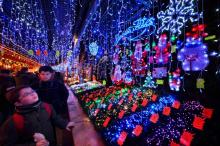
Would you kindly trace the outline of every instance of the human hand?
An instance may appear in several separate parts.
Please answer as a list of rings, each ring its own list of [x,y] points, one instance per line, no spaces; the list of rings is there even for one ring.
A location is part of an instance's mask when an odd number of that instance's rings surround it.
[[[75,125],[75,123],[73,122],[69,122],[66,127],[66,130],[71,131],[71,130]]]
[[[43,139],[39,141],[36,143],[36,146],[49,146],[49,142],[45,139]]]
[[[45,136],[43,134],[39,133],[35,133],[33,136],[35,142],[37,142],[45,139]]]

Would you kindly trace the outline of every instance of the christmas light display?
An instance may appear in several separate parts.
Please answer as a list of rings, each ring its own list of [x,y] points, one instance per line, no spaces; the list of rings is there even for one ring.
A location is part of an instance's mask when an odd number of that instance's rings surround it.
[[[181,83],[180,70],[181,69],[175,69],[177,70],[171,73],[169,73],[169,83],[170,89],[175,91],[179,91]]]
[[[156,88],[157,86],[158,85],[154,82],[150,72],[148,72],[145,80],[144,83],[143,87],[152,88]]]
[[[45,16],[43,15],[43,11],[41,1],[38,0],[32,3],[24,0],[18,1],[12,0],[11,5],[11,14],[9,18],[6,14],[3,21],[5,21],[5,22],[2,29],[1,35],[2,35],[1,39],[1,43],[6,46],[8,46],[10,42],[11,43],[15,46],[16,51],[24,54],[28,55],[28,49],[40,50],[41,51],[48,50],[48,39],[46,25],[44,21],[45,20]],[[38,56],[32,56],[32,58],[36,59],[39,61],[41,60],[46,62],[49,60],[36,54]]]
[[[178,60],[183,62],[182,65],[183,70],[188,71],[195,71],[204,70],[208,64],[209,63],[208,54],[206,53],[207,49],[207,46],[204,44],[203,43],[201,38],[196,39],[191,37],[189,37],[186,39],[186,43],[184,47],[184,48],[181,49],[178,54]]]
[[[75,7],[76,3],[72,1],[66,2],[68,1],[60,2],[58,1],[60,0],[52,0],[51,3],[52,7],[52,11],[49,13],[53,16],[54,22],[55,23],[52,23],[54,30],[52,34],[52,43],[51,45],[54,51],[59,51],[60,53],[59,57],[56,56],[56,60],[60,63],[61,63],[65,60],[71,64],[73,62],[72,57],[73,54],[76,54],[76,50],[74,50],[73,49],[73,44],[75,43],[76,39],[73,35],[72,31],[73,27],[75,24]],[[68,55],[69,50],[73,50],[71,56],[70,54]],[[61,11],[63,12],[61,17],[60,13]]]
[[[173,112],[171,111],[173,115],[168,117],[167,118],[164,122],[152,129],[151,134],[147,134],[145,139],[139,143],[144,143],[150,145],[168,145],[170,144],[166,142],[172,142],[169,140],[175,140],[173,141],[179,142],[182,135],[182,141],[184,137],[184,135],[183,131],[194,131],[194,129],[198,129],[193,126],[193,123],[197,122],[195,120],[195,116],[201,116],[202,114],[203,109],[206,109],[198,102],[194,101],[190,101],[183,104],[180,110]],[[188,141],[186,138],[186,142],[190,142],[192,141]]]
[[[167,42],[167,38],[166,34],[162,34],[164,35],[161,35],[159,39],[158,44],[155,48],[154,46],[154,50],[156,50],[156,54],[155,54],[154,58],[156,61],[156,63],[161,64],[167,64],[169,60],[169,58],[168,58],[170,55],[169,50],[168,50],[170,47],[171,46],[169,42]]]
[[[195,12],[195,4],[194,6],[195,1],[193,0],[170,0],[170,3],[168,8],[166,11],[162,11],[158,12],[157,17],[162,22],[161,27],[157,30],[158,34],[162,33],[166,30],[172,32],[170,33],[180,35],[182,31],[181,30],[185,23],[190,20],[192,22],[198,21],[198,18],[199,16],[197,12]]]
[[[51,5],[52,11],[50,11],[51,19],[55,21],[46,23],[46,18],[48,18],[46,15],[47,12],[44,12],[44,8],[41,0],[37,0],[33,2],[31,1],[21,0],[19,1],[13,0],[10,2],[6,2],[2,3],[4,8],[7,8],[7,11],[3,12],[2,10],[0,21],[4,21],[3,26],[1,30],[1,43],[6,46],[10,46],[13,45],[13,49],[20,53],[27,55],[36,60],[40,63],[47,64],[54,64],[60,58],[55,57],[54,51],[58,50],[61,52],[62,62],[64,57],[66,58],[66,56],[67,50],[71,48],[72,36],[71,30],[74,22],[73,16],[75,11],[73,9],[75,3],[60,3],[60,5],[64,5],[69,10],[61,11],[68,14],[63,14],[62,21],[60,18],[57,18],[57,12],[58,8],[60,12],[61,8],[57,5],[57,0],[50,1]],[[62,22],[63,19],[65,21],[65,25],[57,25],[64,22]],[[50,28],[53,23],[54,22],[54,28]],[[52,46],[52,49],[48,49],[48,46]],[[29,52],[29,50],[33,50],[33,54]],[[48,40],[52,39],[52,44]],[[69,28],[66,32],[66,28],[69,27]],[[69,40],[64,39],[68,37]],[[48,33],[48,28],[50,30]],[[69,5],[69,7],[66,6]]]
[[[212,116],[213,110],[204,108],[199,102],[194,101],[186,102],[182,104],[175,97],[170,95],[166,96],[158,96],[154,94],[151,96],[146,96],[145,92],[149,92],[146,89],[134,87],[128,88],[116,87],[112,86],[109,88],[105,88],[95,91],[90,94],[87,93],[79,97],[84,108],[95,125],[101,132],[106,141],[110,145],[121,145],[126,144],[128,139],[131,143],[134,139],[135,144],[142,145],[146,144],[155,145],[170,145],[166,142],[170,142],[173,140],[177,142],[181,141],[187,137],[183,131],[190,132],[196,129],[201,130],[204,125],[204,118],[208,118]],[[141,137],[138,141],[135,141],[135,137]],[[193,139],[190,141],[185,141],[190,143]]]
[[[47,64],[53,64],[58,62],[59,65],[53,67],[54,70],[64,72],[74,64],[74,76],[77,81],[83,81],[81,74],[86,75],[88,80],[92,79],[93,81],[71,86],[72,91],[77,95],[83,109],[93,123],[98,132],[100,132],[108,145],[172,145],[191,145],[197,132],[203,131],[206,123],[213,115],[213,109],[204,108],[199,102],[193,101],[186,102],[187,98],[173,96],[168,94],[165,87],[167,82],[167,73],[169,69],[169,77],[168,79],[170,90],[179,92],[181,83],[180,70],[176,61],[176,51],[178,60],[183,62],[181,67],[186,71],[195,71],[204,70],[209,62],[207,52],[207,47],[202,41],[202,37],[208,36],[204,31],[205,25],[195,25],[190,33],[186,33],[186,36],[180,36],[183,31],[183,27],[188,27],[188,22],[192,22],[198,21],[201,16],[196,10],[200,10],[196,0],[170,0],[167,10],[161,10],[167,5],[161,1],[159,5],[157,0],[137,0],[133,1],[117,0],[94,1],[91,11],[88,11],[89,19],[79,23],[84,25],[73,37],[73,33],[78,26],[75,27],[74,16],[80,17],[84,14],[84,10],[75,13],[75,6],[76,2],[71,0],[67,2],[61,2],[57,0],[51,0],[51,5],[52,29],[50,23],[46,25],[44,21],[46,19],[43,13],[41,1],[39,0],[28,2],[26,0],[12,1],[12,18],[5,17],[8,23],[2,23],[2,16],[0,20],[3,25],[0,35],[4,36],[0,40],[3,45],[10,45],[12,42],[21,48],[18,52],[24,52],[34,59]],[[200,89],[204,89],[204,80],[198,77],[197,85]],[[102,85],[109,85],[109,81],[107,72],[111,74],[111,78],[113,85],[109,87],[105,87]],[[87,60],[78,56],[81,48],[85,48],[85,54],[82,50],[80,55],[84,55]],[[158,20],[156,25],[156,20],[151,16],[155,15],[155,11],[159,11],[157,15]],[[2,6],[2,0],[0,0],[0,13],[3,13]],[[179,40],[186,37],[187,39],[185,44]],[[87,71],[79,72],[80,68],[84,68]],[[63,13],[59,13],[62,7],[65,9]],[[162,90],[156,89],[159,84]],[[166,30],[170,40],[164,33]],[[0,49],[0,55],[5,53]],[[220,70],[215,73],[219,76]],[[156,27],[159,27],[156,35]],[[177,64],[177,70],[173,69]],[[143,85],[143,77],[146,77]],[[155,8],[153,4],[158,4]],[[48,33],[52,38],[48,38]],[[156,83],[153,78],[157,78]],[[156,45],[156,39],[159,39]],[[102,84],[96,81],[102,81]],[[48,40],[52,40],[50,44]],[[207,38],[207,40],[214,37]]]
[[[116,121],[110,125],[105,129],[104,130],[104,135],[107,141],[111,142],[111,144],[115,144],[117,141],[122,131],[126,131],[127,133],[127,138],[131,138],[135,136],[132,131],[136,129],[135,127],[138,125],[140,125],[145,128],[143,128],[143,132],[146,132],[151,124],[150,123],[150,117],[155,113],[162,111],[166,104],[167,105],[172,105],[174,98],[171,96],[167,96],[169,97],[161,97],[158,102],[159,103],[148,104],[148,106],[146,108],[139,112],[135,112],[135,113],[129,116],[125,117],[119,121]]]

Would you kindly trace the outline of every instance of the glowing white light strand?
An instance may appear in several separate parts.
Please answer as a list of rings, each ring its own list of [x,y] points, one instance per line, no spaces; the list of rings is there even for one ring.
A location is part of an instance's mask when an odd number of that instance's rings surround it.
[[[158,34],[162,33],[166,30],[171,32],[172,34],[176,34],[180,35],[181,33],[181,29],[188,20],[189,20],[192,22],[198,21],[198,12],[195,12],[194,7],[195,7],[193,3],[194,3],[194,0],[170,0],[169,8],[165,11],[162,11],[158,12],[157,16],[159,20],[161,20],[162,23],[160,28],[159,28],[157,32]]]

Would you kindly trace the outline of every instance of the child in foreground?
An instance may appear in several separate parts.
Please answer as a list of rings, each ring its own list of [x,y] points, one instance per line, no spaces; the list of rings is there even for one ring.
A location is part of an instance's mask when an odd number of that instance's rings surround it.
[[[14,115],[7,120],[3,125],[0,132],[0,146],[14,146],[18,144],[32,146],[56,146],[55,134],[54,130],[54,126],[70,131],[73,126],[74,128],[74,122],[68,122],[64,120],[59,116],[56,113],[52,106],[46,103],[40,101],[37,94],[31,87],[27,86],[22,86],[14,89],[7,94],[7,99],[15,105],[15,111]]]

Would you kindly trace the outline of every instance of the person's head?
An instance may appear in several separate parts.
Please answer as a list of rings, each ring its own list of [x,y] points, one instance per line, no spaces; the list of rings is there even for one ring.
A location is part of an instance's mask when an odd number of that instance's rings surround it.
[[[15,87],[17,88],[13,89],[6,94],[6,96],[7,100],[16,106],[23,106],[32,104],[38,101],[39,99],[37,93],[29,86],[22,86],[18,87]]]
[[[53,72],[54,72],[52,68],[49,66],[41,66],[39,69],[39,77],[41,81],[47,81],[51,80],[52,76],[53,76]]]

